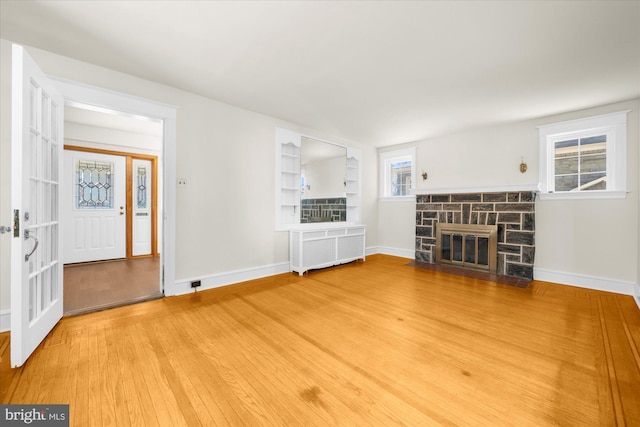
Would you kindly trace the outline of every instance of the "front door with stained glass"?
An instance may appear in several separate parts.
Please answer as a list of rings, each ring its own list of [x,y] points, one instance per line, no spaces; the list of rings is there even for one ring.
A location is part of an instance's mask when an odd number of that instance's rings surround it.
[[[64,159],[63,196],[63,226],[66,231],[63,241],[64,264],[122,258],[126,258],[126,158],[121,156],[69,150],[65,150]]]

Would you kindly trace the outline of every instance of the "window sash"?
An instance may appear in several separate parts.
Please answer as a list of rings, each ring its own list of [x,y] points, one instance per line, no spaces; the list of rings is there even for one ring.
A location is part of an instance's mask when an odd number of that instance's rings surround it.
[[[549,192],[564,193],[590,191],[604,191],[609,190],[609,176],[613,166],[612,148],[614,135],[612,127],[606,127],[597,129],[552,135],[547,136],[547,149],[548,175],[547,179]],[[575,170],[557,171],[558,158],[556,148],[557,143],[569,142],[576,139],[576,155],[564,157],[566,159],[574,158],[576,161]],[[593,153],[583,152],[583,147],[590,144],[584,144],[583,140],[601,136],[606,137],[604,153]],[[583,171],[583,160],[593,159],[605,155],[605,170]],[[558,182],[571,182],[571,189],[558,189]],[[591,178],[587,183],[583,180]],[[601,187],[603,182],[605,188]],[[567,144],[566,148],[571,147]]]

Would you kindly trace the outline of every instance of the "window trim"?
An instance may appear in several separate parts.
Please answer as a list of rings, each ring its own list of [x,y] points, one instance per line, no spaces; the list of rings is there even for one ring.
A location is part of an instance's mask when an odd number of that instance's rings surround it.
[[[406,148],[379,153],[379,199],[385,201],[404,201],[415,200],[415,194],[412,194],[415,189],[416,179],[416,147],[409,147],[411,148]],[[406,195],[402,195],[394,196],[389,194],[390,188],[390,178],[387,166],[393,159],[410,157],[411,161],[411,186],[408,190]]]
[[[631,110],[623,111],[539,126],[539,177],[540,199],[600,199],[625,198],[627,192],[626,185],[627,115]],[[569,192],[554,192],[555,160],[554,142],[569,138],[583,137],[595,133],[607,134],[606,152],[607,158],[607,190],[592,190]]]

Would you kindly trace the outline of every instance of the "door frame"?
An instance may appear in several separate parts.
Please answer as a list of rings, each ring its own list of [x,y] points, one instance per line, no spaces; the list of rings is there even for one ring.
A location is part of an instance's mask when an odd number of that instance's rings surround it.
[[[162,160],[163,164],[162,187],[163,194],[162,221],[162,247],[159,251],[161,268],[160,275],[160,290],[166,295],[175,295],[175,269],[176,211],[176,107],[166,104],[65,79],[49,75],[64,96],[66,105],[90,108],[96,111],[117,111],[123,114],[163,122],[163,137]]]
[[[82,152],[111,155],[125,157],[126,161],[126,169],[125,173],[126,179],[125,203],[126,209],[126,259],[154,257],[159,256],[157,245],[158,226],[157,215],[158,199],[157,195],[158,169],[158,157],[156,156],[129,152],[86,147],[65,144],[62,149]],[[133,196],[132,181],[133,169],[132,165],[134,159],[151,161],[152,169],[151,184],[152,182],[151,195],[151,254],[132,256],[133,242]]]

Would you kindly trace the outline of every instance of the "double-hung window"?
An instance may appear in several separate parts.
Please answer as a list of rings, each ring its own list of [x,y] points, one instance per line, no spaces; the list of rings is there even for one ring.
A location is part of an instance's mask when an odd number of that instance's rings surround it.
[[[380,196],[384,198],[411,196],[411,189],[413,189],[415,184],[415,148],[404,149],[380,153]]]
[[[624,197],[626,188],[626,115],[626,111],[553,124],[540,127],[540,180],[541,198],[605,198]]]

